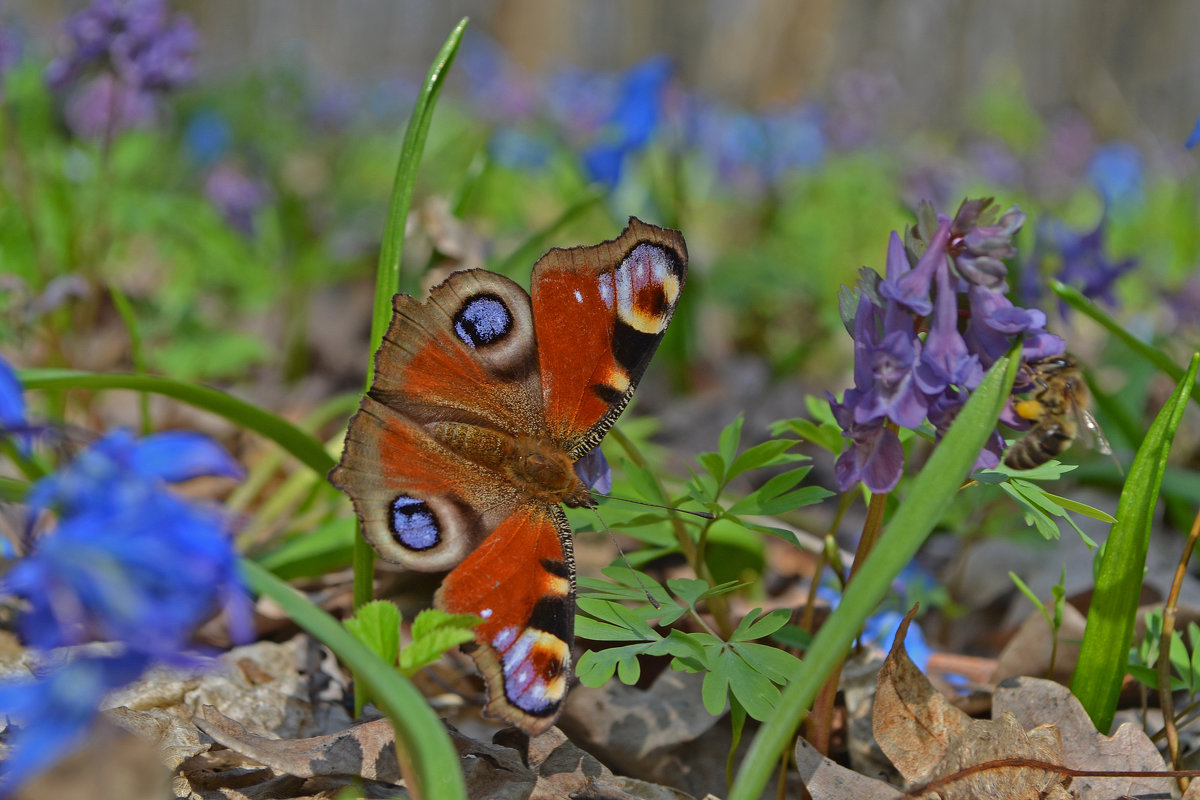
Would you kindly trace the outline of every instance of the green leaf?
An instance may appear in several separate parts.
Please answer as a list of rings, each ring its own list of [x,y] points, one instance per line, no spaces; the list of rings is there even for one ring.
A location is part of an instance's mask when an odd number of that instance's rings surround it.
[[[426,637],[442,629],[457,629],[470,632],[482,623],[482,619],[475,614],[452,614],[433,607],[420,612],[414,620],[411,630],[412,640],[418,640]]]
[[[729,680],[732,693],[750,716],[760,721],[765,721],[773,716],[780,694],[779,689],[767,678],[740,658],[736,658],[733,662],[730,672]]]
[[[702,453],[697,456],[696,460],[711,477],[715,485],[722,485],[725,481],[725,475],[726,463],[722,457],[717,453],[710,453]],[[704,485],[707,487],[707,481]]]
[[[704,642],[693,634],[689,634],[672,628],[665,638],[651,645],[647,653],[653,655],[671,655],[678,658],[692,659],[702,664],[706,663],[708,659]]]
[[[630,483],[636,495],[640,498],[649,502],[665,505],[666,499],[661,490],[653,473],[649,467],[640,466],[626,459],[621,460],[623,474]]]
[[[812,634],[802,629],[798,625],[788,624],[773,634],[771,638],[776,642],[783,646],[804,651],[810,646],[812,639]]]
[[[577,616],[575,620],[575,633],[577,637],[597,641],[621,641],[640,640],[627,627],[615,625],[608,622],[597,620],[587,616]]]
[[[727,481],[747,471],[799,460],[809,460],[802,454],[789,454],[785,457],[786,452],[797,443],[793,440],[771,439],[754,446],[741,453],[732,463],[726,476]]]
[[[792,611],[787,608],[778,608],[753,621],[749,625],[745,625],[746,621],[751,619],[753,615],[758,613],[761,609],[757,609],[745,617],[731,636],[729,641],[753,641],[770,635],[784,626],[790,618]]]
[[[876,546],[858,572],[850,590],[814,638],[805,658],[805,670],[787,685],[774,710],[756,734],[726,800],[757,800],[798,724],[833,668],[840,663],[862,624],[886,594],[893,579],[911,559],[953,501],[997,421],[1009,395],[1020,360],[1009,353],[995,363],[963,407],[950,428],[914,480]]]
[[[1152,519],[1171,443],[1187,405],[1200,363],[1200,353],[1196,353],[1168,402],[1155,419],[1135,456],[1119,500],[1116,517],[1099,560],[1095,591],[1089,610],[1078,662],[1071,686],[1098,730],[1106,731],[1111,727],[1131,641],[1141,592]]]
[[[811,442],[834,454],[840,453],[845,441],[840,428],[832,424],[817,424],[807,419],[801,418],[795,418],[774,423],[771,428],[773,435],[780,436],[785,433],[792,433],[804,440]]]
[[[614,676],[619,657],[614,651],[620,648],[614,648],[600,651],[588,650],[581,655],[575,666],[575,674],[583,685],[595,688],[602,686]]]
[[[702,701],[708,713],[714,716],[719,716],[724,712],[729,691],[730,679],[735,659],[732,653],[722,652],[710,660],[707,671],[702,682]]]
[[[352,618],[345,620],[344,624],[357,638],[388,664],[397,664],[399,651],[399,633],[401,621],[401,613],[393,602],[380,600],[361,606]]]
[[[737,417],[723,429],[719,436],[718,445],[718,452],[724,464],[733,464],[739,448],[744,424],[744,416],[739,413]]]
[[[1116,518],[1106,512],[1075,500],[1043,491],[1044,496],[1055,502],[1064,509],[1110,524],[1116,522]]]
[[[637,683],[641,674],[640,663],[637,656],[629,656],[620,660],[617,664],[617,675],[620,681],[626,685],[633,685]]]
[[[257,562],[283,580],[324,575],[332,570],[349,565],[358,526],[357,519],[353,517],[339,517],[327,521],[301,535],[294,536],[276,549],[255,558]]]
[[[1140,357],[1153,364],[1177,383],[1182,379],[1185,373],[1166,353],[1145,343],[1132,334],[1125,325],[1114,319],[1076,289],[1055,280],[1050,280],[1050,288],[1069,305],[1097,322]],[[1200,402],[1200,395],[1191,393],[1196,379],[1193,374],[1192,386],[1189,385],[1187,394],[1196,402]]]
[[[453,648],[474,640],[473,628],[482,623],[482,619],[472,614],[448,614],[437,609],[427,609],[419,614],[412,627],[412,642],[401,651],[399,662],[401,670],[406,676],[412,676]]]
[[[277,444],[322,477],[332,470],[336,463],[320,442],[287,420],[216,389],[156,376],[89,372],[59,369],[18,369],[18,376],[25,390],[112,389],[126,389],[164,395],[225,418],[241,428],[252,431]]]
[[[772,681],[780,685],[786,685],[798,675],[803,663],[801,659],[783,650],[754,642],[736,642],[731,645],[732,649],[749,665]]]
[[[671,591],[690,607],[695,608],[695,606],[710,588],[705,581],[696,579],[678,578],[668,579],[667,584]]]
[[[742,499],[726,511],[730,515],[751,514],[772,516],[794,510],[801,507],[814,504],[834,494],[821,486],[809,486],[782,494],[772,495],[774,489],[768,481],[761,489]],[[776,478],[788,477],[792,473],[784,473]],[[807,471],[807,467],[797,471]]]
[[[457,800],[467,796],[459,758],[444,727],[415,687],[392,667],[361,643],[336,620],[254,562],[242,559],[241,568],[248,585],[257,593],[270,597],[302,628],[331,649],[367,687],[391,723],[396,735],[396,752],[406,784],[423,797],[433,800]]]

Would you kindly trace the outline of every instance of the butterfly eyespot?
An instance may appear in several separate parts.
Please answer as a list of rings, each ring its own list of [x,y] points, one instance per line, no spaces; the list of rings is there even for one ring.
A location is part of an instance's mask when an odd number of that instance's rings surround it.
[[[507,306],[497,295],[485,294],[468,299],[454,317],[454,331],[463,342],[472,348],[490,345],[504,338],[513,330],[513,317]]]
[[[390,524],[393,535],[401,545],[411,550],[422,551],[435,547],[441,540],[441,529],[435,516],[426,503],[419,499],[405,495],[400,495],[392,502]]]

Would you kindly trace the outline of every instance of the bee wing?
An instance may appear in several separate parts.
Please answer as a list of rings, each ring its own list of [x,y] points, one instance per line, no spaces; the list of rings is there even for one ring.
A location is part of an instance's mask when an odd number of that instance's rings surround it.
[[[1078,404],[1074,404],[1074,410],[1081,438],[1103,455],[1112,455],[1112,449],[1097,421],[1088,409]]]

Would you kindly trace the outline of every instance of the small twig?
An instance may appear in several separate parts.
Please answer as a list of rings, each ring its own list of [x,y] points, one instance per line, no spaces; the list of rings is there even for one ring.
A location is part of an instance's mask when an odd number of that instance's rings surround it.
[[[1195,518],[1176,569],[1171,588],[1164,606],[1158,665],[1158,693],[1164,720],[1164,729],[1172,765],[1178,770],[1181,763],[1179,739],[1175,720],[1170,678],[1170,646],[1176,623],[1178,600],[1186,570],[1200,533],[1200,511]],[[1179,776],[1178,782],[1181,793],[1188,789],[1188,777]]]

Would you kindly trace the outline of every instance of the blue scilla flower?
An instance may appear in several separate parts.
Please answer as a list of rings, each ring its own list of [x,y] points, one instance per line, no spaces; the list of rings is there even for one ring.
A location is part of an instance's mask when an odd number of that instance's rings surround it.
[[[598,141],[583,153],[582,161],[590,179],[612,187],[619,182],[625,160],[648,144],[659,123],[664,91],[672,74],[672,67],[667,59],[659,57],[649,59],[631,68],[624,76],[615,104],[607,116]]]
[[[1189,150],[1195,148],[1197,144],[1200,144],[1200,118],[1198,118],[1193,129],[1185,143],[1185,148]]]
[[[57,528],[39,539],[32,553],[13,567],[0,585],[1,590],[25,599],[27,609],[18,622],[26,642],[43,650],[97,639],[122,643],[130,650],[161,660],[172,660],[185,649],[194,628],[219,608],[228,610],[235,638],[246,639],[248,619],[226,523],[216,512],[181,499],[167,491],[165,484],[203,475],[239,476],[240,470],[228,455],[207,437],[187,432],[158,433],[138,440],[123,430],[102,437],[62,470],[39,481],[29,492],[28,503],[35,513],[53,509],[60,516]]]
[[[45,770],[82,743],[91,726],[102,698],[108,693],[137,679],[149,665],[144,654],[128,653],[117,656],[83,656],[38,677],[0,683],[0,715],[7,718],[10,728],[8,736],[11,746],[0,774],[0,795],[7,795],[24,781]]]
[[[0,435],[5,434],[15,435],[23,452],[28,453],[30,443],[27,423],[25,417],[25,404],[20,383],[14,370],[0,357]]]
[[[1107,207],[1139,203],[1142,198],[1142,186],[1145,168],[1143,155],[1135,146],[1126,142],[1114,142],[1100,147],[1093,156],[1088,168],[1088,178],[1104,200]]]
[[[11,739],[13,748],[0,776],[0,795],[51,764],[85,737],[103,695],[134,680],[152,663],[195,663],[186,654],[195,628],[218,610],[226,610],[234,642],[250,639],[249,607],[241,587],[226,521],[218,512],[172,494],[166,485],[204,475],[240,476],[240,468],[223,449],[204,436],[189,432],[163,432],[138,439],[124,430],[102,436],[65,467],[35,483],[26,499],[34,515],[56,514],[58,525],[37,539],[30,554],[16,563],[0,582],[0,592],[21,600],[17,627],[26,644],[44,651],[101,640],[110,643],[115,656],[83,656],[34,679],[0,684],[0,714],[20,724]],[[0,388],[0,403],[11,400]]]

